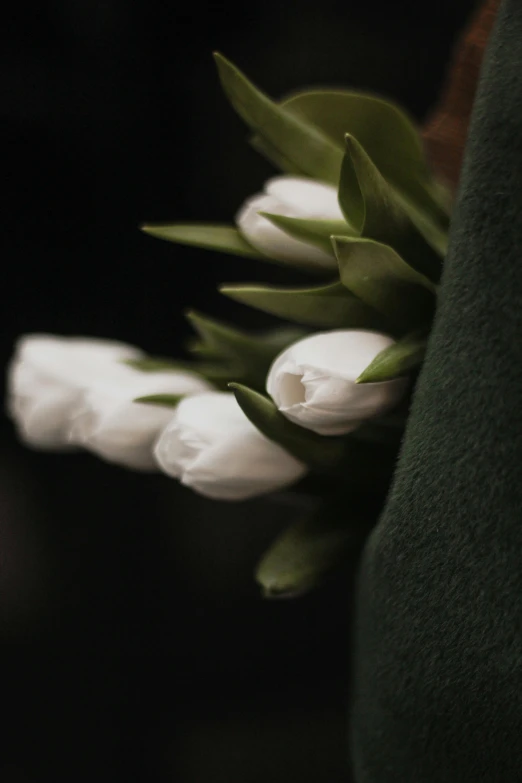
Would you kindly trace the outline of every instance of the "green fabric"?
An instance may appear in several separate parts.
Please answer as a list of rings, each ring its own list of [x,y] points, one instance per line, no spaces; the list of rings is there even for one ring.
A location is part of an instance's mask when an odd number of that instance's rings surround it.
[[[356,783],[511,783],[522,780],[522,0],[505,1],[488,47],[472,122],[459,198],[453,222],[438,311],[393,486],[384,512],[369,541],[360,567],[355,639],[351,744]]]

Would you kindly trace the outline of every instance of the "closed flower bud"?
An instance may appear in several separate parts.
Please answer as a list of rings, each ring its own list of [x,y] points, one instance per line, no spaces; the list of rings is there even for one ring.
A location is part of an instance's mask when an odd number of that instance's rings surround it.
[[[332,186],[308,179],[289,176],[281,176],[270,179],[265,185],[265,193],[255,195],[246,201],[236,217],[237,226],[250,244],[268,257],[289,262],[306,262],[332,266],[332,256],[318,247],[292,237],[265,217],[258,213],[263,212],[289,217],[322,220],[344,220],[337,198],[337,190]]]
[[[159,438],[155,450],[156,459],[162,470],[203,495],[211,498],[225,500],[242,500],[279,489],[301,478],[306,473],[306,466],[259,432],[242,411],[231,393],[213,392],[182,400],[176,410],[173,417]]]
[[[173,408],[154,404],[134,402],[136,398],[159,394],[180,395],[184,396],[206,392],[212,388],[206,381],[192,373],[177,371],[143,373],[128,367],[124,367],[118,377],[97,379],[84,393],[80,404],[71,422],[69,437],[70,442],[83,447],[105,459],[136,470],[158,470],[154,459],[153,448],[159,434],[173,416]]]
[[[270,369],[267,380],[267,390],[280,411],[290,420],[321,435],[339,435],[353,431],[362,422],[385,412],[398,403],[406,388],[407,380],[403,378],[377,383],[357,384],[356,379],[377,355],[395,341],[391,338],[378,332],[362,330],[335,330],[311,335],[286,348],[275,360]]]
[[[14,420],[21,438],[35,448],[58,450],[70,447],[69,440],[70,422],[78,407],[85,387],[100,375],[119,374],[122,369],[121,360],[140,357],[142,351],[123,343],[84,338],[65,338],[42,334],[33,334],[22,337],[17,344],[15,354],[8,369],[7,388],[8,393],[7,410]]]

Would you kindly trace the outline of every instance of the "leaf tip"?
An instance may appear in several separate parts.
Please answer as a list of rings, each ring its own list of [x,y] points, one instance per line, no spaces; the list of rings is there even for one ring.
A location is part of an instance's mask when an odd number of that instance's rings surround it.
[[[334,246],[334,247],[338,244],[343,243],[341,242],[347,238],[340,235],[339,235],[334,234],[330,236],[330,240]]]
[[[192,323],[198,319],[199,315],[197,311],[192,308],[186,308],[183,312],[184,317],[190,322]]]
[[[133,400],[134,403],[138,403],[158,406],[163,407],[175,407],[182,400],[184,395],[179,395],[159,393],[151,395],[141,396]]]
[[[224,76],[225,72],[233,69],[234,68],[233,64],[218,51],[214,51],[212,54],[215,63],[220,77]]]
[[[352,134],[346,133],[344,138],[346,147],[348,153],[352,158],[356,155],[360,155],[360,151],[363,149],[361,144]]]
[[[148,235],[154,236],[157,235],[158,231],[158,227],[153,224],[149,224],[145,223],[138,226],[138,230]]]

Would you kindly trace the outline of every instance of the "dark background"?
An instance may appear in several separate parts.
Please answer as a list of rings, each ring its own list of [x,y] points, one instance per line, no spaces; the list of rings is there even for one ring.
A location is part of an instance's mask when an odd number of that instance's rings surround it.
[[[32,453],[18,445],[8,420],[0,423],[0,639],[2,646],[1,706],[9,727],[1,733],[0,783],[79,780],[281,783],[348,780],[346,729],[352,577],[348,571],[313,595],[293,602],[263,602],[251,577],[252,567],[290,512],[272,503],[214,504],[189,494],[164,477],[134,475],[85,455],[70,457]],[[139,222],[171,220],[230,220],[245,197],[258,189],[273,170],[246,145],[246,132],[220,92],[210,53],[218,48],[274,97],[309,84],[358,87],[394,97],[421,120],[436,98],[454,41],[474,3],[470,0],[438,0],[432,11],[422,2],[380,0],[242,4],[57,0],[34,6],[24,3],[12,5],[2,27],[1,68],[3,231],[1,362],[4,367],[17,334],[34,331],[105,336],[135,343],[155,354],[175,354],[189,334],[181,312],[188,306],[248,323],[255,318],[215,294],[215,282],[239,279],[284,280],[278,268],[170,245],[140,234]]]

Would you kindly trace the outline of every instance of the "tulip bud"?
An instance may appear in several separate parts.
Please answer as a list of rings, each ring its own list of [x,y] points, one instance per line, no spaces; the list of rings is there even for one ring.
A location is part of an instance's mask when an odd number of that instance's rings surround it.
[[[237,226],[250,244],[268,257],[289,262],[308,262],[332,266],[332,256],[320,248],[290,236],[259,213],[265,212],[288,217],[323,220],[344,220],[338,201],[336,189],[330,185],[304,178],[289,176],[281,176],[270,179],[265,185],[265,193],[255,195],[246,201],[236,216]]]
[[[271,366],[267,380],[267,390],[280,411],[290,420],[321,435],[339,435],[353,431],[365,420],[383,413],[398,403],[407,385],[407,380],[403,378],[377,383],[357,384],[356,380],[362,372],[381,351],[393,344],[393,339],[378,332],[362,330],[335,330],[313,334],[293,344],[279,354]]]
[[[240,409],[233,394],[224,392],[213,392],[181,400],[172,419],[160,436],[155,449],[156,460],[164,472],[209,498],[225,500],[242,500],[278,489],[298,480],[306,473],[306,466],[259,432]]]
[[[189,395],[205,392],[212,388],[206,381],[192,373],[179,371],[142,373],[129,367],[123,367],[120,375],[116,378],[99,378],[84,392],[81,403],[72,419],[69,437],[70,442],[83,447],[105,459],[135,470],[158,470],[153,454],[154,444],[159,434],[172,417],[173,411],[171,407],[134,402],[136,398],[154,394]]]
[[[57,450],[70,448],[68,437],[71,418],[76,411],[84,389],[93,379],[101,375],[118,374],[124,369],[120,362],[125,359],[138,358],[143,354],[139,349],[123,343],[84,338],[65,338],[42,334],[33,334],[22,337],[17,343],[15,353],[8,370],[7,386],[8,390],[7,411],[14,420],[21,437],[27,444],[35,448]]]

